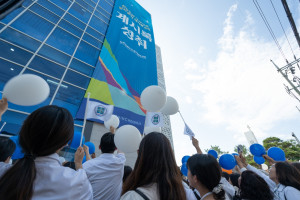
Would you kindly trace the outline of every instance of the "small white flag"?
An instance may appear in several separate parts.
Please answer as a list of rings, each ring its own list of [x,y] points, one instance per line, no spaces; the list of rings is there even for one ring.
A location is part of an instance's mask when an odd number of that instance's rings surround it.
[[[164,124],[163,115],[159,112],[147,112],[146,116],[145,127],[160,127],[164,126]]]
[[[112,105],[107,105],[97,102],[93,101],[89,101],[87,106],[86,115],[86,119],[96,119],[104,121],[106,121],[111,118],[111,116],[113,113],[114,106]]]
[[[185,124],[184,133],[186,135],[190,136],[191,140],[192,138],[192,137],[196,136],[195,135],[192,130],[191,130],[187,124]]]

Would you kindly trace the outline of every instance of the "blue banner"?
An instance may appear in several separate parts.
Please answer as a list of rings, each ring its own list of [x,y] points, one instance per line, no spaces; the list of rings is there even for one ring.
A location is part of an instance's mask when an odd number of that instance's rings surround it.
[[[130,124],[136,126],[142,133],[144,128],[145,116],[146,111],[142,107],[140,101],[140,95],[145,88],[151,85],[157,85],[157,76],[156,55],[154,38],[152,25],[151,16],[146,10],[133,0],[116,0],[110,23],[95,71],[88,87],[87,92],[90,92],[90,98],[94,101],[115,106],[114,112],[120,119],[120,125]],[[85,98],[81,105],[76,117],[83,120],[87,94],[86,92]],[[103,122],[97,119],[93,119],[93,121]]]

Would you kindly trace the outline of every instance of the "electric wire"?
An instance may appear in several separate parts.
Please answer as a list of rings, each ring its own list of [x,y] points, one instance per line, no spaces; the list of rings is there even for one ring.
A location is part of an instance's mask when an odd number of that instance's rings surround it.
[[[283,52],[283,51],[274,33],[265,16],[259,4],[256,0],[253,0],[253,2],[257,9],[265,24],[269,31],[269,32],[271,35],[281,54],[286,61],[288,64],[288,62],[284,53]]]

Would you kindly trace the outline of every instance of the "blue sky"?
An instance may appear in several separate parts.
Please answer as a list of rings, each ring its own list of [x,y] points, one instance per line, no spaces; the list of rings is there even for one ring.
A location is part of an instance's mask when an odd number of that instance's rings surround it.
[[[235,1],[231,0],[171,0],[137,0],[152,15],[152,19],[156,44],[161,47],[167,90],[167,94],[177,99],[181,112],[190,128],[194,131],[202,149],[207,149],[212,145],[218,145],[224,150],[232,152],[235,145],[242,144],[248,145],[244,133],[247,129],[247,123],[251,127],[259,142],[270,136],[275,136],[285,139],[290,139],[292,130],[300,138],[300,129],[299,125],[300,113],[295,106],[300,104],[288,95],[283,88],[284,79],[276,71],[270,60],[274,60],[279,66],[283,66],[285,62],[270,35],[252,1],[239,0]],[[175,154],[178,165],[183,156],[195,153],[189,138],[183,134],[184,124],[178,114],[171,116]],[[259,1],[259,2],[287,58],[292,61],[292,55],[270,1]],[[299,58],[300,52],[281,4],[280,0],[272,0],[285,29],[295,54]],[[299,24],[299,2],[294,0],[288,0],[289,5],[296,23]]]

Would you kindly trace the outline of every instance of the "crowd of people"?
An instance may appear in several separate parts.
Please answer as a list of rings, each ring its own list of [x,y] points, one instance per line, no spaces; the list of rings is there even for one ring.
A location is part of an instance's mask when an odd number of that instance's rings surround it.
[[[73,137],[74,131],[74,124],[72,116],[68,110],[54,105],[49,105],[38,109],[31,113],[24,122],[19,133],[19,142],[25,156],[11,164],[11,157],[16,147],[15,143],[7,138],[1,138],[0,143],[0,199],[7,200],[65,200],[69,199],[88,200],[92,199],[107,200],[200,200],[222,200],[226,199],[253,200],[300,200],[300,163],[276,162],[269,157],[265,156],[268,161],[273,164],[268,173],[249,165],[242,154],[235,156],[237,163],[235,173],[229,175],[223,173],[217,159],[208,154],[203,154],[196,138],[192,138],[192,144],[195,148],[197,153],[189,158],[187,162],[188,174],[184,178],[176,164],[173,150],[169,141],[163,134],[156,132],[150,133],[143,137],[137,152],[137,159],[133,169],[125,165],[125,155],[117,149],[114,143],[114,130],[104,134],[100,141],[99,147],[102,153],[99,157],[90,156],[88,146],[78,147],[75,154],[74,161],[62,164],[58,155],[59,151],[66,146]],[[0,102],[0,120],[7,108],[7,100],[3,98]],[[85,154],[87,162],[82,163]]]

